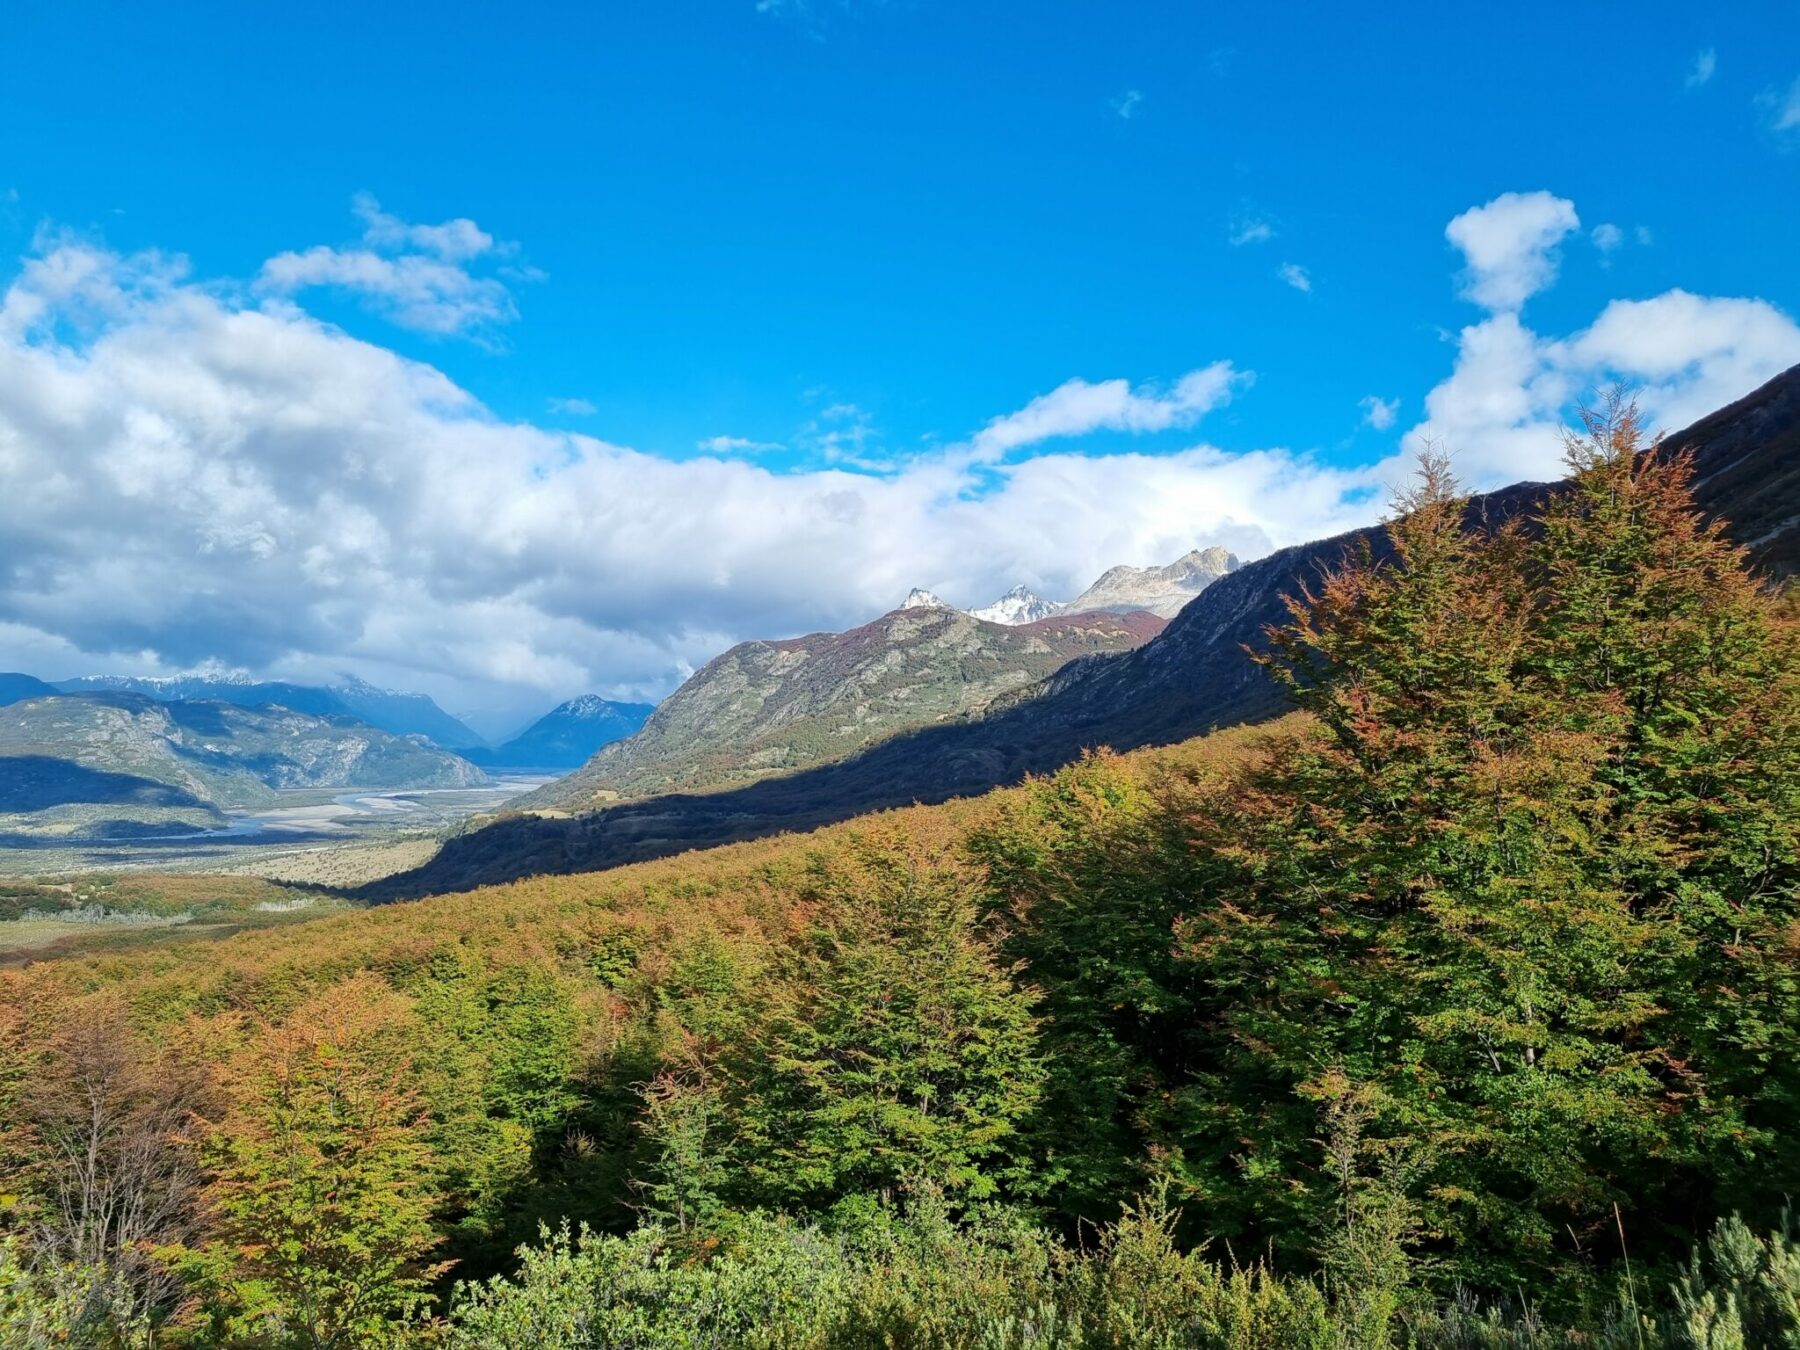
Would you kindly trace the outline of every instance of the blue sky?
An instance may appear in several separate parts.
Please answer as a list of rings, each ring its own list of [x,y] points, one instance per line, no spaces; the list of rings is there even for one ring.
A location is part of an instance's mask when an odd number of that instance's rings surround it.
[[[1248,554],[1374,513],[1380,472],[1430,422],[1467,440],[1474,481],[1541,474],[1544,424],[1588,381],[1619,374],[1650,386],[1651,410],[1673,421],[1787,360],[1800,296],[1800,6],[1510,5],[1502,23],[1469,7],[1406,5],[1373,20],[1332,5],[1020,4],[766,0],[550,6],[103,5],[74,1],[11,13],[0,59],[0,273],[56,314],[17,325],[22,351],[90,374],[92,440],[65,426],[53,446],[74,484],[191,516],[181,536],[141,540],[189,604],[145,603],[77,623],[63,615],[101,581],[49,560],[81,551],[43,515],[0,523],[0,544],[43,558],[0,621],[0,657],[59,674],[104,663],[294,671],[340,666],[508,708],[582,689],[658,693],[727,640],[867,618],[902,579],[949,588],[965,604],[1011,578],[1067,590],[1103,561],[1147,562],[1185,542],[1169,519],[1106,526],[999,501],[1023,465],[1073,481],[1066,457],[1102,457],[1121,492],[1194,494],[1192,544],[1220,539]],[[181,368],[267,396],[271,379],[318,380],[278,402],[326,425],[334,360],[396,361],[412,405],[456,423],[441,449],[428,425],[383,472],[372,448],[289,481],[257,455],[269,436],[167,402],[168,372],[149,408],[107,364],[132,334],[189,332],[201,302],[337,347],[271,375],[237,368],[233,339]],[[578,518],[527,512],[438,557],[461,506],[420,543],[421,497],[358,493],[359,472],[387,484],[439,464],[448,492],[507,515],[508,483],[556,482],[650,521],[625,558],[543,550],[536,532],[579,530]],[[850,559],[833,532],[776,545],[733,533],[795,480],[824,518],[856,512],[836,474],[889,477],[921,464],[948,477],[920,489],[917,523]],[[990,425],[1077,380],[1048,434],[945,468]],[[238,494],[168,500],[142,470],[160,436]],[[355,548],[310,534],[283,485],[368,508]],[[347,558],[359,548],[368,580],[432,609],[429,634],[351,604]],[[114,301],[43,283],[50,257],[99,259]],[[0,381],[0,441],[51,455],[42,425]],[[994,494],[996,518],[982,558],[968,557],[979,524],[939,531],[944,508]],[[1533,353],[1512,384],[1476,358],[1507,341]],[[633,453],[585,488],[589,438]],[[1518,207],[1479,217],[1460,247],[1446,226],[1509,193]],[[297,618],[286,628],[243,617],[280,592]],[[1621,312],[1596,336],[1607,307],[1679,293],[1695,303]],[[1182,404],[1180,381],[1223,363],[1222,384]],[[240,592],[239,554],[271,569],[267,590]],[[1104,381],[1127,382],[1098,413],[1077,408]],[[723,467],[668,474],[656,462],[716,458]],[[513,480],[468,466],[514,457]],[[630,528],[594,508],[595,530]]]

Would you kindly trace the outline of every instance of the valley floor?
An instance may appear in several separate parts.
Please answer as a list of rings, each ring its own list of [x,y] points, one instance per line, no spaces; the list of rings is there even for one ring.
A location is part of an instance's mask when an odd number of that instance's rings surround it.
[[[345,792],[289,791],[269,810],[234,814],[226,828],[118,838],[0,833],[0,878],[51,877],[103,871],[204,872],[256,876],[278,881],[325,886],[358,886],[422,864],[436,852],[443,833],[473,816],[497,810],[511,799],[549,781],[542,776],[507,776],[483,787],[394,791],[353,790]]]

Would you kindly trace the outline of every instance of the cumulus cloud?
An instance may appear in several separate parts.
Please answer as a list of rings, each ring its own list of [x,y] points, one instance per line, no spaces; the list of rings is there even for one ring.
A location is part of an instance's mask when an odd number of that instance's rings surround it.
[[[1425,397],[1426,418],[1402,440],[1405,456],[1415,455],[1429,437],[1453,451],[1459,473],[1475,487],[1488,488],[1519,480],[1548,480],[1561,475],[1561,435],[1571,408],[1620,382],[1634,391],[1647,418],[1662,430],[1677,430],[1745,394],[1800,361],[1800,324],[1761,299],[1700,296],[1678,289],[1644,300],[1616,300],[1605,306],[1592,324],[1567,337],[1545,337],[1526,327],[1516,313],[1504,312],[1461,330],[1453,373]],[[1405,473],[1405,460],[1390,461],[1382,475],[1393,482]]]
[[[414,225],[383,211],[372,195],[358,194],[352,209],[365,226],[359,246],[341,248],[324,245],[279,254],[265,262],[253,285],[263,296],[291,296],[316,287],[346,292],[398,326],[438,336],[481,336],[518,317],[512,293],[501,276],[478,274],[472,266],[477,260],[494,261],[517,252],[514,245],[498,243],[472,220],[460,218],[433,225]],[[535,277],[532,273],[513,268],[514,277]]]
[[[547,400],[547,405],[550,411],[561,414],[582,416],[591,415],[598,411],[593,401],[580,397],[553,397]]]
[[[1004,450],[1087,429],[1156,430],[1186,426],[1239,381],[1226,364],[1195,371],[1166,390],[1074,381],[987,429],[984,457],[965,446],[919,455],[877,475],[838,465],[785,473],[738,455],[671,460],[577,434],[498,419],[440,371],[313,319],[291,305],[246,306],[159,256],[125,257],[66,239],[26,264],[0,303],[0,479],[0,659],[60,676],[113,667],[168,672],[211,660],[284,678],[326,678],[343,670],[436,693],[452,706],[538,701],[579,691],[655,694],[735,640],[852,625],[894,605],[916,583],[976,604],[1027,573],[1072,594],[1117,561],[1156,562],[1215,539],[1247,556],[1355,521],[1357,477],[1276,449],[1244,457],[1201,446],[1166,455],[1051,454],[1007,463]],[[848,457],[868,414],[843,403],[819,413],[820,432]]]
[[[1278,269],[1277,274],[1284,283],[1294,289],[1303,293],[1310,293],[1313,288],[1312,278],[1306,268],[1293,262],[1286,262]]]
[[[1112,110],[1122,119],[1131,120],[1144,99],[1142,93],[1136,89],[1127,89],[1111,101]]]
[[[1206,413],[1228,401],[1234,389],[1249,377],[1237,372],[1227,360],[1185,374],[1167,393],[1143,386],[1134,390],[1126,379],[1112,379],[1094,383],[1076,377],[1051,392],[1032,399],[1024,408],[991,421],[972,441],[978,455],[993,457],[1046,440],[1082,435],[1104,430],[1137,433],[1155,432],[1190,426]]]
[[[1603,253],[1611,253],[1622,245],[1625,233],[1617,226],[1610,223],[1603,223],[1593,229],[1590,236],[1597,248]]]
[[[1692,89],[1706,85],[1713,77],[1716,71],[1717,60],[1716,51],[1711,48],[1705,48],[1697,53],[1686,77],[1685,82],[1686,87]]]
[[[1544,191],[1525,193],[1509,192],[1455,217],[1446,228],[1446,237],[1466,257],[1462,294],[1482,307],[1497,311],[1517,311],[1529,297],[1554,282],[1557,269],[1556,245],[1581,225],[1572,202]]]
[[[1370,427],[1378,431],[1389,429],[1396,421],[1400,405],[1399,398],[1385,399],[1371,394],[1359,401],[1364,413],[1363,421]]]

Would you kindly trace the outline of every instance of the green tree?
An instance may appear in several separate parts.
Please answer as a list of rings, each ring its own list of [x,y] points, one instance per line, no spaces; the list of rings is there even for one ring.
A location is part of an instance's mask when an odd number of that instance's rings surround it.
[[[764,987],[765,1006],[745,1041],[724,1053],[718,1074],[743,1198],[822,1206],[857,1191],[890,1191],[907,1178],[920,1177],[976,1198],[993,1191],[1021,1119],[1035,1101],[1043,1078],[1030,993],[1019,990],[977,926],[979,893],[967,868],[892,840],[863,839],[821,861],[816,873],[810,917]]]
[[[1792,1168],[1792,1138],[1773,1123],[1793,1089],[1777,1056],[1792,1053],[1795,787],[1795,659],[1736,551],[1694,517],[1684,462],[1643,453],[1634,414],[1616,404],[1570,444],[1571,483],[1532,524],[1473,529],[1444,459],[1429,455],[1380,552],[1366,550],[1298,599],[1267,663],[1316,720],[1195,808],[1186,807],[1189,911],[1177,925],[1178,952],[1197,978],[1189,1080],[1178,1094],[1180,1171],[1217,1213],[1291,1244],[1319,1226],[1332,1189],[1310,1164],[1317,1105],[1350,1086],[1379,1104],[1371,1129],[1417,1138],[1432,1159],[1423,1194],[1425,1230],[1451,1243],[1464,1276],[1498,1283],[1531,1266],[1563,1267],[1602,1242],[1614,1206],[1675,1213],[1762,1167]]]
[[[1007,933],[1005,948],[1042,992],[1040,1012],[1046,1081],[1040,1101],[1021,1129],[1034,1166],[1016,1189],[1047,1203],[1068,1220],[1105,1224],[1115,1215],[1121,1198],[1142,1190],[1158,1166],[1157,1145],[1172,1129],[1163,1108],[1189,1062],[1193,1031],[1192,972],[1172,951],[1171,928],[1183,909],[1181,828],[1172,807],[1173,783],[1152,786],[1129,760],[1100,751],[1031,787],[972,835],[969,848],[985,869],[990,902]]]
[[[204,1199],[212,1239],[170,1251],[170,1258],[199,1286],[206,1334],[225,1343],[330,1350],[356,1346],[391,1346],[405,1340],[405,1324],[429,1301],[428,1286],[444,1269],[425,1260],[439,1239],[432,1226],[434,1160],[425,1140],[430,1126],[410,1085],[404,1042],[412,1026],[405,1001],[368,976],[360,976],[327,989],[251,1040],[239,1069],[235,1104],[217,1124],[201,1124],[194,1140],[210,1173]]]

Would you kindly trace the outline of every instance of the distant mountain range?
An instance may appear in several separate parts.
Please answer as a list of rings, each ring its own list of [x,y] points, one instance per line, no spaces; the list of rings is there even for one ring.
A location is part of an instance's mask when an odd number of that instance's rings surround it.
[[[54,695],[59,692],[56,687],[27,674],[12,672],[0,672],[0,708],[27,699]]]
[[[572,819],[513,818],[453,839],[427,867],[380,884],[378,895],[424,895],[546,872],[583,871],[731,840],[809,827],[888,806],[941,801],[1056,768],[1094,745],[1128,748],[1173,741],[1280,712],[1284,705],[1279,691],[1244,651],[1262,646],[1266,627],[1285,619],[1284,599],[1365,543],[1377,558],[1389,556],[1385,530],[1372,527],[1330,539],[1282,550],[1211,581],[1156,638],[1131,651],[1070,661],[1029,697],[1001,703],[980,716],[890,736],[845,759],[707,796],[671,795],[622,803]],[[1800,573],[1800,366],[1746,397],[1665,440],[1664,451],[1691,450],[1696,460],[1696,500],[1707,514],[1723,519],[1765,574],[1775,579]],[[1558,485],[1524,483],[1478,497],[1470,505],[1471,521],[1491,525],[1538,506]]]
[[[0,715],[0,816],[38,813],[33,821],[8,820],[4,830],[92,832],[98,824],[113,832],[160,817],[144,814],[143,808],[173,810],[189,825],[218,823],[222,810],[266,806],[282,788],[390,788],[475,786],[487,780],[481,769],[416,737],[396,736],[346,716],[322,717],[281,706],[247,708],[221,701],[161,700],[127,691],[36,696],[10,703]],[[103,808],[99,822],[91,809],[79,820],[55,808]]]
[[[656,709],[638,735],[605,747],[581,770],[518,800],[517,806],[579,809],[604,801],[671,791],[709,791],[842,758],[898,731],[969,717],[1042,681],[1074,658],[1126,651],[1159,633],[1165,621],[1149,613],[1092,613],[1049,618],[1013,627],[991,623],[953,609],[927,592],[914,591],[901,608],[850,631],[738,644],[710,662]]]
[[[330,686],[313,686],[284,682],[259,681],[246,677],[189,675],[168,677],[90,676],[56,682],[56,688],[66,693],[130,692],[161,701],[216,701],[252,708],[271,704],[320,717],[354,717],[378,729],[400,736],[423,735],[440,747],[455,750],[485,745],[484,739],[423,694],[382,689],[351,676]]]
[[[564,702],[512,739],[493,749],[474,749],[463,752],[471,761],[490,767],[552,769],[573,769],[583,764],[601,748],[635,734],[655,710],[654,705],[614,702],[589,694]]]

